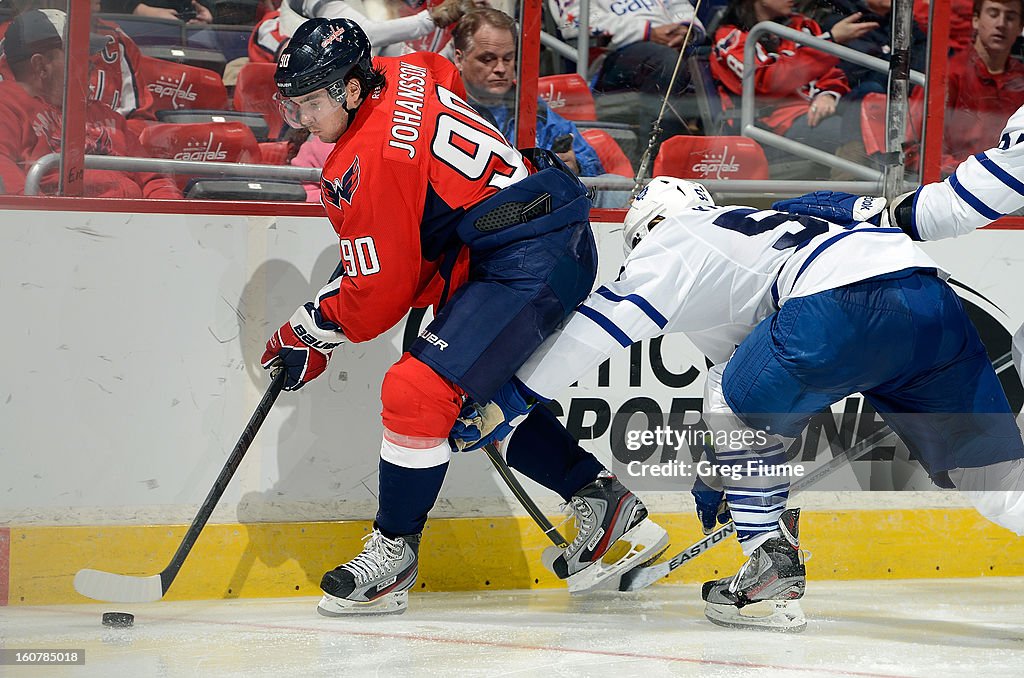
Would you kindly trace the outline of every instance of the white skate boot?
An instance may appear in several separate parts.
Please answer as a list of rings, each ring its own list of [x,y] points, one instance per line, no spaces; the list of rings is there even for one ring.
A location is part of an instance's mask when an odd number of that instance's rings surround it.
[[[565,550],[551,547],[544,552],[543,561],[559,578],[566,579],[570,594],[595,589],[612,577],[617,584],[619,575],[657,557],[668,545],[668,536],[665,530],[648,518],[647,510],[641,501],[627,489],[609,472],[603,470],[596,480],[586,486],[573,496],[568,506],[575,519],[578,530],[577,536]]]
[[[407,535],[389,539],[375,528],[371,534],[364,538],[366,542],[362,552],[351,560],[326,573],[322,578],[321,585],[324,595],[317,608],[318,612],[325,616],[400,614],[408,608],[408,591],[415,583],[418,572],[418,550],[420,535]]]

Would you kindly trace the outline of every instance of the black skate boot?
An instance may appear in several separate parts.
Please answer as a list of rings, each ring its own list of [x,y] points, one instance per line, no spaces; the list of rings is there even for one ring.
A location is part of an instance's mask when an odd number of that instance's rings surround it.
[[[610,578],[617,576],[652,559],[665,550],[668,544],[668,536],[665,530],[648,518],[648,512],[643,503],[607,471],[602,471],[597,479],[583,488],[571,498],[568,508],[575,519],[578,531],[577,536],[565,550],[550,546],[543,556],[544,563],[560,578],[566,579],[571,594],[593,589]]]
[[[806,577],[802,555],[799,549],[798,533],[799,509],[787,509],[780,517],[779,526],[783,536],[771,538],[757,548],[736,574],[730,577],[704,583],[701,595],[706,602],[705,616],[713,623],[728,627],[793,632],[802,632],[806,627],[806,620],[797,600],[804,595]]]
[[[321,587],[325,594],[318,605],[317,611],[324,616],[399,614],[406,610],[408,603],[408,591],[415,583],[418,572],[418,550],[420,534],[407,535],[389,539],[375,528],[365,539],[363,551],[351,560],[326,573],[322,578]]]

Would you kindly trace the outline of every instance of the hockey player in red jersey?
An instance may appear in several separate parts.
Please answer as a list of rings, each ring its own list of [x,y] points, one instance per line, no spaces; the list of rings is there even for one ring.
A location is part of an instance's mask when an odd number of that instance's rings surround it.
[[[596,270],[596,251],[588,219],[590,204],[584,187],[552,153],[534,150],[525,158],[467,104],[455,66],[434,53],[370,59],[370,42],[357,24],[346,19],[313,19],[301,24],[279,58],[276,76],[284,119],[335,145],[322,174],[322,201],[338,236],[343,272],[293,315],[269,341],[262,362],[267,369],[282,364],[287,371],[285,389],[295,390],[325,371],[333,349],[345,341],[369,341],[393,326],[413,307],[433,305],[436,315],[407,353],[386,372],[381,391],[384,436],[381,448],[379,507],[373,530],[361,554],[324,575],[319,611],[326,615],[403,612],[416,577],[420,534],[443,481],[452,450],[448,436],[466,397],[485,403],[591,290]],[[573,441],[550,415],[531,418],[505,450],[509,465],[562,495],[581,519],[581,538],[572,544],[572,567],[561,568],[573,591],[588,588],[605,576],[642,561],[650,549],[666,541],[664,531],[648,520],[644,505]],[[601,562],[618,540],[645,545],[642,552],[630,547],[614,564]],[[540,459],[534,458],[540,438],[558,443]]]

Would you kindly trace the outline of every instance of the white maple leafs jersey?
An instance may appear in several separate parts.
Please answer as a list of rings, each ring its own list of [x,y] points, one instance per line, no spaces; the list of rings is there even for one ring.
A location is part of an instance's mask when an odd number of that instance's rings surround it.
[[[898,228],[879,228],[863,222],[847,228],[816,218],[736,206],[696,206],[660,222],[630,253],[618,278],[593,291],[559,331],[551,335],[516,375],[532,392],[549,399],[595,367],[615,351],[636,341],[682,331],[715,364],[729,359],[738,344],[764,319],[793,297],[805,296],[911,267],[939,267]]]

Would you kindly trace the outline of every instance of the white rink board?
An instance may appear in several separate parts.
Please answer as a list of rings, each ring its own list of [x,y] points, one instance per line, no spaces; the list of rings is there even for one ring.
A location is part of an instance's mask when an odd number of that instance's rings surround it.
[[[104,214],[71,212],[0,211],[0,237],[4,243],[0,297],[6,328],[0,362],[0,524],[138,522],[188,522],[203,499],[268,383],[258,363],[267,337],[328,279],[337,262],[336,239],[327,221],[315,218]],[[376,472],[380,440],[379,388],[385,369],[400,356],[405,321],[381,339],[336,350],[328,374],[297,393],[282,393],[214,517],[214,521],[369,519],[375,510]],[[698,408],[705,361],[683,337],[672,337],[614,356],[604,377],[592,374],[559,400],[575,432],[601,432],[600,411],[615,412],[632,398],[652,398],[667,412],[675,398],[690,408]],[[940,263],[1006,313],[993,312],[996,325],[1011,331],[1024,320],[1024,300],[1018,292],[1024,276],[1024,232],[992,231],[926,247]],[[482,455],[462,455],[454,459],[435,516],[488,515],[519,512]],[[615,276],[622,257],[620,224],[597,224],[603,281]],[[901,497],[903,505],[942,505],[955,500],[937,493]],[[648,499],[654,510],[685,510],[689,495]],[[610,464],[607,430],[584,444]],[[550,494],[529,485],[545,509],[557,506]],[[857,505],[860,498],[826,500],[832,508]]]

